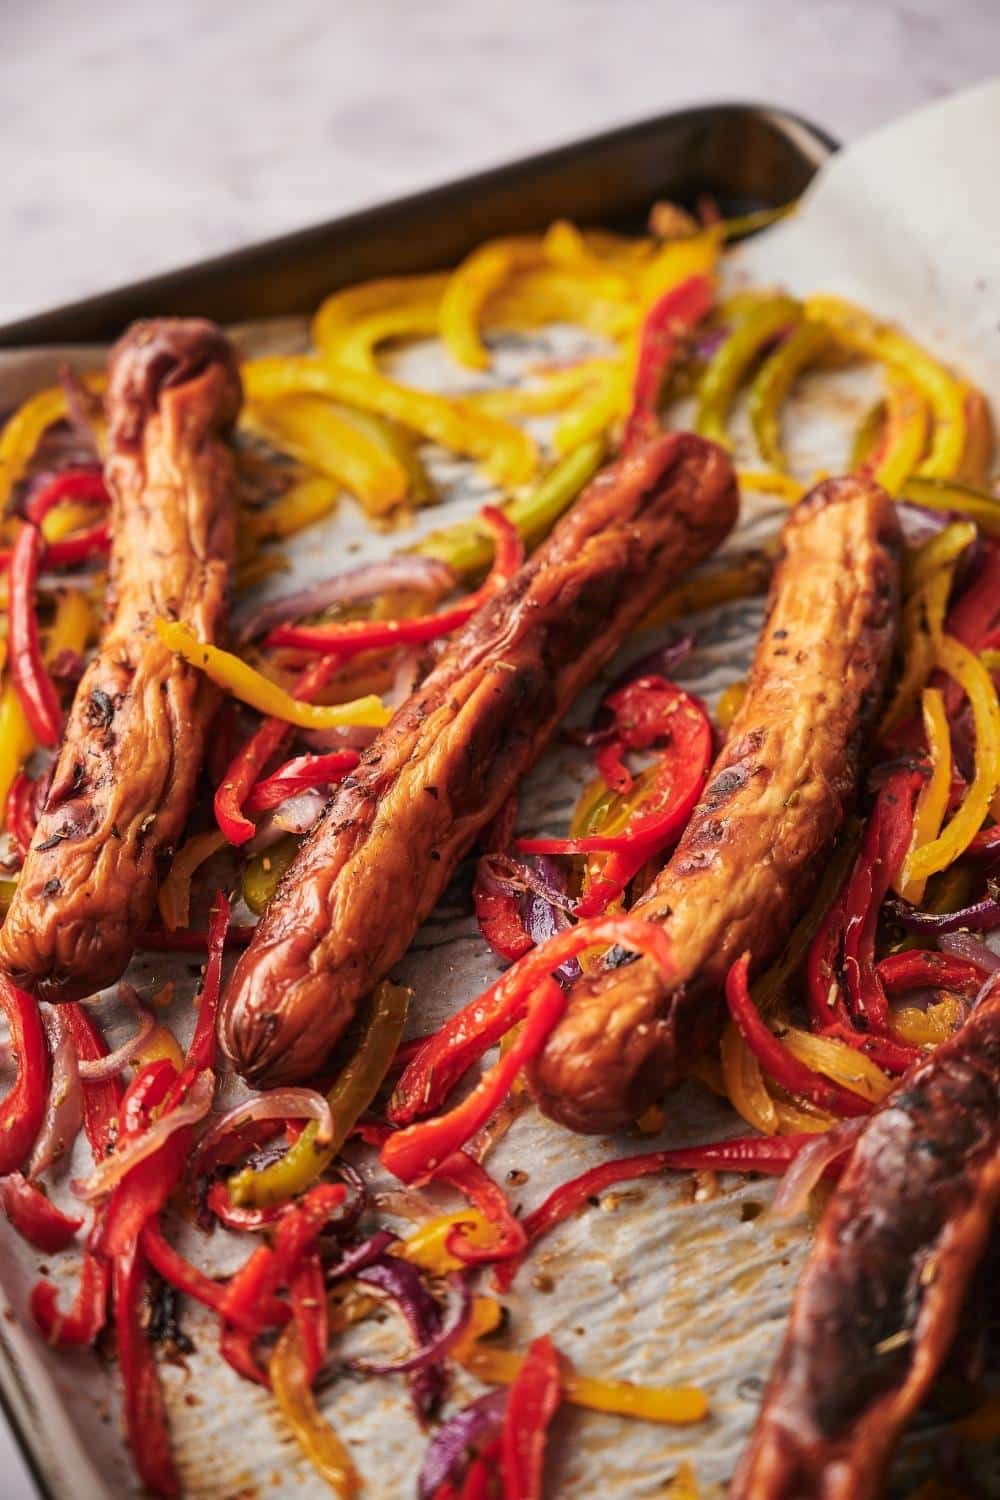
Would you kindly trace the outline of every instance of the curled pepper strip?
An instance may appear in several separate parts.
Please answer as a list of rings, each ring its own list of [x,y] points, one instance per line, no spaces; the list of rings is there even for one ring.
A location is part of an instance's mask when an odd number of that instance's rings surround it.
[[[482,1244],[479,1235],[468,1235],[466,1226],[459,1220],[445,1238],[445,1251],[462,1263],[474,1264],[485,1261],[497,1261],[519,1254],[527,1244],[524,1227],[513,1215],[503,1191],[479,1163],[462,1151],[458,1151],[441,1163],[435,1174],[435,1180],[445,1182],[461,1191],[495,1231],[486,1245]]]
[[[331,706],[316,706],[301,701],[230,653],[200,640],[189,626],[181,622],[158,619],[156,623],[157,634],[166,646],[186,662],[202,671],[219,686],[260,712],[301,728],[322,729],[354,725],[382,728],[392,715],[377,696],[370,694],[350,702]]]
[[[19,1172],[13,1172],[0,1177],[0,1204],[11,1223],[21,1236],[36,1248],[46,1253],[55,1253],[67,1247],[73,1240],[83,1221],[69,1217],[56,1207],[42,1191]]]
[[[166,930],[172,932],[189,926],[192,877],[203,863],[225,846],[226,840],[222,831],[210,830],[188,838],[174,856],[158,892],[158,908]]]
[[[918,465],[925,449],[929,424],[927,403],[921,393],[900,374],[893,372],[890,376],[884,418],[872,449],[860,466],[861,472],[870,476],[892,495],[897,495]]]
[[[353,750],[343,750],[322,754],[309,754],[293,758],[285,763],[269,776],[255,783],[244,805],[244,810],[249,813],[261,813],[279,806],[290,797],[299,792],[339,781],[357,767],[360,759],[358,752]]]
[[[632,404],[622,441],[623,452],[655,435],[659,427],[657,409],[666,374],[677,353],[680,338],[709,314],[713,299],[713,285],[707,275],[694,275],[665,291],[646,313],[640,333],[639,349],[633,382]]]
[[[568,959],[595,945],[618,943],[650,955],[666,973],[671,967],[670,945],[661,928],[633,917],[618,914],[592,919],[557,934],[519,960],[478,998],[455,1013],[432,1035],[408,1065],[398,1083],[389,1104],[388,1117],[395,1124],[406,1124],[438,1107],[470,1066],[522,1019],[535,988]]]
[[[707,365],[698,387],[698,407],[695,425],[697,432],[728,449],[730,443],[726,428],[726,420],[737,391],[748,369],[770,343],[782,334],[796,326],[802,319],[802,304],[784,295],[755,300]]]
[[[971,519],[983,533],[994,538],[1000,538],[1000,502],[991,494],[956,482],[911,475],[903,486],[902,498],[925,508],[964,515]]]
[[[31,1315],[42,1336],[50,1346],[60,1348],[77,1348],[92,1347],[106,1321],[108,1296],[110,1288],[110,1267],[106,1259],[88,1246],[84,1255],[78,1289],[71,1309],[65,1315],[59,1312],[57,1288],[47,1280],[41,1280],[33,1287],[29,1301]]]
[[[803,320],[763,363],[751,385],[748,400],[749,416],[759,452],[763,460],[782,474],[788,466],[781,442],[781,410],[796,379],[828,349],[831,339],[829,332],[819,324]]]
[[[57,693],[42,658],[36,610],[36,585],[44,543],[40,530],[31,520],[20,525],[13,549],[10,564],[9,654],[11,679],[32,732],[39,744],[52,749],[58,744],[62,726],[62,713]]]
[[[493,534],[495,541],[495,555],[491,571],[481,587],[461,601],[438,613],[399,620],[357,620],[311,626],[282,625],[270,632],[265,643],[270,646],[335,652],[342,657],[368,649],[426,642],[450,633],[464,624],[509,582],[523,562],[523,549],[518,531],[505,514],[495,507],[485,506],[481,512],[481,519]]]
[[[299,1326],[293,1320],[276,1344],[268,1365],[271,1386],[279,1408],[305,1455],[337,1496],[349,1500],[359,1491],[360,1482],[347,1450],[332,1427],[319,1413],[311,1390],[308,1354]]]
[[[860,1116],[870,1112],[870,1104],[851,1091],[824,1078],[795,1057],[761,1018],[750,996],[748,984],[749,953],[745,953],[731,966],[726,983],[726,999],[731,1016],[744,1040],[769,1075],[790,1093],[804,1098],[818,1107],[841,1116]]]
[[[302,392],[254,407],[245,418],[251,428],[259,430],[279,448],[324,475],[341,483],[353,493],[371,515],[384,515],[400,504],[407,494],[408,476],[400,462],[346,417],[325,397]]]
[[[545,1335],[532,1341],[508,1394],[501,1436],[501,1449],[503,1468],[504,1500],[541,1500],[543,1470],[547,1429],[559,1404],[561,1395],[561,1374],[557,1353],[550,1339]]]
[[[49,1053],[37,1003],[32,996],[17,987],[5,976],[0,973],[0,1004],[8,1019],[11,1051],[17,1066],[17,1077],[0,1105],[0,1175],[17,1171],[29,1155],[44,1118],[50,1076]]]
[[[229,1180],[229,1194],[235,1206],[265,1208],[294,1196],[315,1181],[336,1156],[353,1127],[371,1103],[390,1068],[403,1031],[411,991],[384,981],[375,991],[372,1016],[360,1046],[327,1095],[334,1123],[334,1135],[326,1145],[317,1145],[318,1126],[311,1120],[281,1160],[259,1170],[246,1168]]]
[[[952,761],[950,731],[943,696],[938,689],[929,687],[923,691],[922,714],[931,767],[930,777],[918,794],[914,815],[912,837],[897,882],[899,894],[914,905],[921,905],[927,880],[908,878],[908,865],[916,851],[934,841],[940,833],[950,799],[952,776]]]
[[[888,994],[897,995],[920,989],[939,988],[973,998],[982,986],[984,975],[978,965],[939,951],[910,949],[887,955],[877,964],[879,976]]]
[[[255,824],[243,813],[243,805],[263,769],[284,743],[289,731],[288,723],[281,717],[268,717],[235,755],[220,781],[215,794],[214,810],[218,826],[230,843],[239,846],[254,836]],[[339,657],[324,657],[310,663],[292,688],[292,697],[308,702],[324,687],[339,667]]]

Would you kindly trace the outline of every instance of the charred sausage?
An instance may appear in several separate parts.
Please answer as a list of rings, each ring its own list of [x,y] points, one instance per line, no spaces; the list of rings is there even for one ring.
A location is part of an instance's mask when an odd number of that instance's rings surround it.
[[[992,1219],[1000,1202],[1000,983],[994,983],[959,1031],[909,1072],[866,1124],[847,1169],[828,1206],[798,1288],[785,1340],[767,1389],[752,1440],[731,1488],[731,1500],[869,1500],[880,1492],[885,1471],[906,1424],[928,1392],[954,1338],[966,1291],[988,1243]]]
[[[233,350],[218,329],[202,320],[162,320],[134,326],[109,356],[107,481],[112,497],[112,548],[107,622],[100,644],[77,689],[45,805],[0,936],[0,964],[15,981],[53,1002],[79,999],[112,982],[122,973],[155,905],[157,857],[179,838],[191,808],[207,727],[218,696],[203,674],[179,661],[160,643],[153,627],[157,616],[186,619],[209,642],[221,631],[234,547],[234,467],[223,436],[235,421],[242,396]]]
[[[583,978],[571,989],[567,1009],[532,1071],[532,1083],[543,1112],[579,1131],[603,1132],[633,1121],[719,1032],[724,978],[732,961],[749,948],[758,967],[774,955],[806,901],[824,855],[832,845],[855,788],[861,731],[880,697],[892,650],[897,601],[899,532],[892,502],[878,486],[860,479],[839,479],[819,485],[792,513],[783,532],[784,553],[773,582],[767,619],[754,659],[746,698],[680,844],[649,891],[633,913],[664,925],[672,941],[677,973],[668,984],[651,960],[640,958]]]
[[[316,1072],[355,1011],[358,1002],[405,952],[420,922],[429,915],[464,853],[544,747],[573,698],[592,679],[658,594],[715,548],[734,524],[739,502],[732,467],[722,451],[691,434],[671,434],[641,447],[600,474],[545,543],[502,592],[470,621],[420,688],[409,698],[340,789],[278,889],[228,987],[221,1013],[221,1041],[241,1072],[256,1083],[302,1078]]]

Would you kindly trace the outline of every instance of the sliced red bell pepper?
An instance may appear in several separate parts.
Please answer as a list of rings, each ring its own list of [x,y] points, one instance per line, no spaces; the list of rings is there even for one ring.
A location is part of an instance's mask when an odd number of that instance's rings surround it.
[[[9,1220],[21,1236],[38,1249],[47,1253],[56,1253],[69,1245],[82,1225],[83,1219],[67,1217],[35,1184],[30,1182],[18,1171],[0,1177],[0,1203]]]
[[[27,520],[19,528],[12,552],[10,566],[8,640],[11,679],[32,732],[41,745],[53,749],[59,742],[62,725],[62,712],[58,696],[43,661],[36,610],[36,589],[39,566],[44,544],[39,527]]]
[[[215,1066],[217,1050],[216,1030],[217,1014],[221,989],[222,959],[231,917],[231,905],[224,891],[217,891],[211,909],[207,933],[208,960],[204,972],[198,1004],[198,1013],[195,1030],[185,1059],[185,1070],[195,1074]]]
[[[614,737],[598,749],[597,764],[602,777],[612,789],[626,795],[631,789],[633,778],[622,758],[626,750],[648,750],[659,741],[667,741],[658,761],[652,787],[633,812],[622,833],[611,835],[594,834],[572,839],[519,839],[516,846],[522,853],[579,855],[608,852],[609,856],[576,907],[579,917],[592,917],[621,897],[630,881],[648,859],[666,850],[679,838],[704,788],[712,755],[712,725],[702,702],[659,676],[648,676],[627,683],[604,702],[615,718]]]
[[[487,868],[481,859],[477,864],[473,890],[473,900],[478,924],[483,937],[495,954],[511,963],[529,951],[534,944],[521,919],[519,901],[515,895],[492,888]],[[480,844],[485,853],[506,853],[510,847],[516,822],[517,804],[515,795],[510,795],[481,837]]]
[[[29,1154],[41,1127],[45,1113],[50,1077],[49,1051],[37,1003],[32,996],[17,987],[0,973],[0,1002],[8,1021],[11,1051],[17,1066],[17,1077],[0,1104],[0,1176],[18,1170]]]
[[[547,978],[537,982],[526,1002],[527,1011],[521,1031],[510,1048],[491,1069],[486,1072],[468,1096],[444,1115],[410,1125],[390,1136],[382,1146],[380,1159],[385,1167],[407,1184],[422,1182],[435,1175],[442,1163],[455,1152],[486,1122],[508,1093],[522,1067],[538,1055],[551,1031],[565,1010],[566,994],[555,980]]]
[[[179,1075],[175,1065],[167,1058],[157,1058],[138,1069],[121,1100],[119,1136],[124,1141],[143,1131],[151,1120],[153,1111],[164,1104]]]
[[[32,1316],[46,1342],[55,1347],[92,1347],[106,1321],[108,1292],[110,1287],[110,1267],[106,1259],[88,1246],[82,1262],[80,1280],[73,1306],[67,1314],[59,1314],[57,1288],[47,1280],[39,1281],[32,1290],[29,1303]]]
[[[467,1471],[458,1500],[495,1500],[501,1494],[499,1486],[501,1471],[500,1467],[502,1444],[501,1438],[497,1438],[476,1455]]]
[[[22,862],[26,856],[36,827],[38,814],[36,799],[37,785],[35,780],[22,770],[14,778],[9,788],[4,811],[4,825],[13,839]]]
[[[488,1246],[479,1246],[469,1243],[461,1225],[456,1225],[446,1239],[446,1248],[452,1255],[469,1264],[502,1260],[520,1253],[526,1246],[525,1231],[521,1223],[515,1218],[505,1195],[500,1187],[481,1165],[463,1151],[458,1151],[441,1163],[435,1173],[435,1180],[445,1182],[458,1189],[497,1230],[496,1240]]]
[[[273,1247],[260,1246],[228,1283],[222,1310],[223,1317],[244,1324],[256,1318],[261,1327],[262,1309],[266,1309],[279,1288],[288,1284],[303,1257],[311,1250],[319,1233],[346,1198],[346,1190],[342,1184],[320,1183],[309,1191],[300,1201],[286,1208],[278,1223]]]
[[[642,1154],[606,1162],[560,1185],[521,1222],[528,1248],[612,1186],[672,1170],[750,1172],[781,1176],[802,1147],[815,1137],[805,1133],[771,1137],[736,1137],[694,1147],[678,1148]],[[523,1260],[522,1256],[496,1267],[498,1289],[506,1292]]]
[[[543,945],[526,954],[480,996],[451,1017],[432,1035],[404,1072],[389,1103],[388,1118],[395,1124],[406,1124],[438,1107],[467,1069],[521,1019],[536,986],[569,959],[590,946],[617,944],[644,952],[669,973],[671,965],[670,944],[661,927],[624,914],[594,918],[557,933]]]
[[[544,1459],[548,1426],[560,1402],[562,1385],[558,1356],[550,1339],[545,1335],[530,1344],[521,1367],[508,1393],[501,1438],[504,1500],[541,1500]]]
[[[112,1258],[125,1254],[129,1246],[137,1243],[145,1226],[160,1213],[180,1181],[193,1139],[193,1129],[188,1126],[174,1131],[158,1150],[135,1164],[114,1187],[107,1202],[101,1244],[102,1252]]]
[[[271,1324],[279,1325],[287,1319],[287,1308],[275,1299],[262,1303],[252,1317],[245,1318],[240,1314],[233,1314],[226,1304],[227,1284],[213,1280],[191,1263],[167,1241],[158,1218],[148,1220],[141,1232],[141,1239],[143,1251],[150,1265],[172,1287],[255,1334],[264,1326]]]
[[[361,757],[356,750],[346,749],[325,754],[308,754],[292,758],[269,776],[256,782],[244,804],[245,813],[260,813],[273,809],[298,792],[338,782],[356,768]]]
[[[172,1497],[180,1494],[180,1484],[173,1460],[167,1425],[165,1405],[154,1354],[143,1323],[143,1306],[147,1285],[146,1263],[140,1246],[135,1243],[113,1262],[113,1289],[119,1368],[124,1390],[126,1428],[132,1457],[142,1483],[157,1496]]]
[[[730,967],[725,988],[727,1004],[731,1015],[744,1041],[770,1077],[793,1095],[803,1097],[818,1107],[845,1117],[861,1116],[871,1112],[871,1105],[863,1099],[811,1069],[793,1055],[763,1021],[749,993],[748,976],[750,953],[745,953]]]
[[[27,510],[30,519],[37,524],[57,503],[72,500],[107,504],[110,500],[100,469],[66,469],[32,497]],[[61,540],[45,544],[45,563],[48,568],[75,564],[97,553],[107,551],[110,546],[110,533],[106,521]],[[0,572],[8,567],[12,556],[11,549],[0,549]]]
[[[518,530],[502,511],[492,506],[483,506],[480,516],[495,536],[495,555],[490,573],[480,588],[449,608],[434,614],[398,620],[357,620],[310,626],[282,625],[271,631],[266,638],[265,645],[327,652],[335,651],[343,658],[365,650],[428,642],[448,634],[463,625],[503,588],[519,569],[523,560],[523,544]]]
[[[640,332],[639,351],[634,380],[632,407],[624,432],[621,449],[626,453],[639,443],[655,437],[660,427],[657,411],[660,395],[668,369],[676,356],[681,339],[709,314],[713,301],[713,287],[709,277],[695,274],[667,290],[653,303],[646,315]]]
[[[215,793],[214,810],[218,826],[229,842],[238,846],[248,841],[255,833],[255,824],[243,813],[244,804],[264,768],[285,742],[291,732],[289,724],[280,719],[272,717],[265,719],[237,753],[219,782]],[[300,676],[292,690],[294,698],[308,702],[321,690],[340,667],[340,657],[328,656],[311,663]]]
[[[902,770],[892,774],[879,791],[862,846],[844,896],[843,962],[853,1017],[865,1030],[888,1034],[891,1029],[887,998],[875,964],[875,939],[881,904],[905,857],[911,840],[914,803],[924,779],[917,770]]]
[[[308,1380],[311,1385],[324,1363],[329,1336],[326,1286],[322,1263],[318,1252],[314,1248],[305,1255],[291,1276],[289,1289],[292,1311],[300,1336]]]
[[[241,1376],[270,1390],[271,1384],[269,1375],[257,1360],[254,1349],[255,1335],[231,1324],[225,1324],[220,1335],[219,1352],[229,1365]]]
[[[152,927],[146,929],[140,936],[136,945],[141,951],[178,952],[197,954],[206,954],[209,938],[206,931],[182,930],[167,932],[161,928]],[[255,930],[254,926],[231,924],[226,935],[225,948],[242,948],[249,945]]]
[[[252,1232],[266,1228],[275,1223],[282,1213],[282,1205],[265,1208],[254,1208],[237,1206],[232,1203],[227,1183],[221,1179],[210,1186],[206,1199],[207,1207],[225,1227],[238,1232]]]
[[[981,988],[985,977],[981,969],[973,963],[938,951],[918,950],[905,950],[885,956],[877,965],[878,974],[886,991],[894,995],[917,989],[940,988],[969,997],[975,996]]]

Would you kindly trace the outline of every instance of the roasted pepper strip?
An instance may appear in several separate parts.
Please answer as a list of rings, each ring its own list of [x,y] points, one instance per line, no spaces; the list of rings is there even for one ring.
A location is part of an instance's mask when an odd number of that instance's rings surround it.
[[[902,377],[913,384],[930,405],[934,418],[934,426],[929,454],[919,466],[918,473],[923,477],[949,479],[956,475],[961,467],[966,439],[965,392],[961,383],[927,353],[892,326],[879,324],[863,310],[835,296],[813,296],[805,302],[805,317],[827,325],[840,342],[896,369]]]
[[[279,1161],[260,1170],[246,1168],[229,1180],[230,1199],[238,1206],[266,1207],[293,1197],[314,1182],[337,1155],[354,1124],[371,1103],[391,1065],[401,1036],[411,992],[384,980],[375,991],[372,1017],[357,1052],[327,1095],[334,1122],[334,1135],[326,1145],[317,1145],[318,1125],[310,1121],[294,1144]]]
[[[329,400],[321,396],[304,393],[285,397],[253,407],[245,419],[252,428],[261,432],[280,449],[312,468],[344,485],[372,515],[384,515],[402,502],[407,493],[408,476],[400,462],[343,416]]]
[[[190,917],[191,882],[195,873],[201,865],[226,844],[226,838],[221,831],[213,830],[194,835],[185,841],[174,857],[158,893],[158,905],[161,918],[168,933],[188,926]]]
[[[244,870],[241,885],[243,897],[247,905],[255,915],[261,915],[269,904],[279,883],[297,855],[301,841],[293,835],[286,835],[264,852],[251,859]]]
[[[750,997],[747,979],[750,955],[745,954],[731,966],[726,984],[726,999],[732,1018],[746,1043],[758,1058],[766,1072],[778,1083],[794,1095],[803,1097],[820,1108],[842,1116],[852,1117],[867,1114],[871,1106],[849,1090],[820,1076],[811,1068],[799,1062],[762,1020]]]
[[[380,337],[397,337],[405,335],[430,336],[437,331],[440,300],[451,273],[433,273],[428,275],[378,279],[345,288],[330,295],[322,302],[313,319],[312,340],[324,356],[337,362],[357,363],[348,357],[348,349],[361,341],[362,330],[377,326],[381,318],[387,320],[388,333],[365,340],[365,366],[375,371],[374,348]],[[397,328],[391,319],[400,320]]]
[[[0,1176],[0,1202],[7,1217],[20,1235],[36,1248],[48,1254],[54,1254],[70,1245],[84,1221],[69,1217],[56,1207],[37,1185],[28,1181],[19,1171]]]
[[[273,400],[290,393],[311,392],[364,409],[370,409],[397,421],[445,447],[482,461],[490,477],[500,484],[515,486],[530,479],[537,463],[537,451],[533,440],[519,428],[479,412],[459,401],[411,389],[384,377],[302,356],[265,358],[248,362],[241,368],[246,396],[250,402]]]
[[[36,611],[36,584],[44,544],[39,528],[31,521],[24,521],[18,531],[10,563],[9,654],[11,679],[34,737],[43,746],[54,748],[59,742],[62,724],[62,712],[56,691],[42,659]]]
[[[491,358],[479,334],[479,317],[489,297],[507,282],[515,271],[537,267],[543,260],[542,243],[538,237],[523,236],[492,241],[475,249],[452,274],[445,289],[440,308],[440,331],[443,342],[458,363],[471,369],[487,369]]]
[[[922,880],[952,864],[968,847],[982,826],[1000,784],[1000,706],[991,676],[975,654],[952,635],[944,635],[938,650],[938,663],[963,690],[971,706],[975,728],[975,775],[959,808],[937,838],[917,849],[907,859],[904,876],[907,881]]]
[[[29,1154],[44,1118],[49,1085],[49,1053],[37,1002],[0,973],[0,1003],[8,1022],[11,1052],[17,1067],[16,1079],[0,1104],[0,1176],[17,1171]]]
[[[311,1389],[307,1355],[300,1330],[295,1322],[291,1322],[281,1336],[269,1361],[270,1382],[279,1408],[302,1450],[317,1471],[341,1500],[348,1500],[359,1492],[360,1482],[346,1449],[330,1424],[319,1414]]]
[[[110,1289],[110,1268],[105,1258],[88,1247],[83,1258],[79,1284],[74,1302],[69,1312],[60,1315],[57,1288],[47,1280],[39,1281],[32,1289],[29,1305],[32,1318],[47,1343],[56,1348],[75,1348],[92,1347],[106,1322],[108,1293]]]
[[[570,1368],[563,1368],[562,1379],[564,1398],[573,1404],[593,1410],[609,1412],[653,1422],[684,1425],[702,1420],[708,1414],[708,1404],[702,1391],[691,1387],[660,1388],[639,1386],[626,1381],[604,1381],[579,1375]],[[485,1335],[495,1330],[501,1318],[501,1306],[491,1299],[476,1298],[469,1331],[453,1349],[453,1356],[465,1369],[486,1383],[511,1385],[521,1368],[524,1357],[512,1351],[477,1342]]]
[[[497,1261],[519,1254],[526,1246],[525,1231],[520,1221],[514,1217],[503,1191],[480,1164],[460,1150],[440,1164],[435,1174],[435,1180],[445,1182],[461,1192],[493,1228],[493,1234],[484,1246],[479,1235],[469,1235],[461,1221],[455,1224],[445,1239],[445,1250],[461,1263],[476,1263],[486,1261]]]
[[[1000,538],[1000,502],[990,494],[956,482],[910,475],[902,489],[902,498],[922,507],[967,515],[986,535]]]
[[[302,791],[337,782],[356,767],[360,758],[357,751],[347,749],[323,754],[308,754],[290,759],[269,776],[254,783],[244,805],[246,812],[261,813],[279,806],[290,797]]]
[[[943,696],[937,688],[926,688],[923,695],[923,721],[930,759],[931,775],[919,792],[913,820],[913,831],[909,848],[898,878],[897,888],[904,899],[919,907],[924,895],[926,879],[909,880],[909,861],[918,849],[934,841],[939,835],[951,796],[952,764],[950,732]]]
[[[888,993],[894,995],[922,989],[940,988],[973,998],[982,986],[984,975],[976,964],[941,952],[910,949],[887,955],[878,964],[879,975]]]
[[[317,706],[301,701],[230,653],[200,640],[188,626],[182,623],[160,619],[156,623],[157,632],[163,642],[185,661],[203,671],[215,683],[260,712],[301,728],[322,729],[350,725],[383,726],[391,716],[378,697],[371,694],[344,704],[329,706]]]
[[[142,1483],[157,1496],[171,1497],[180,1494],[180,1484],[172,1458],[164,1400],[152,1347],[143,1324],[142,1311],[147,1281],[145,1260],[139,1245],[134,1243],[127,1252],[115,1260],[113,1268],[113,1288],[119,1369],[123,1385],[126,1426],[130,1450]]]
[[[508,1394],[501,1437],[501,1446],[505,1500],[541,1500],[543,1470],[547,1429],[559,1404],[561,1393],[561,1377],[558,1357],[550,1338],[543,1336],[532,1341]]]
[[[827,350],[831,341],[830,333],[818,323],[801,322],[764,362],[751,384],[748,399],[748,410],[759,453],[765,462],[782,472],[788,467],[781,442],[781,411],[797,378]]]
[[[656,434],[659,429],[657,408],[667,371],[676,357],[680,338],[694,328],[712,310],[713,286],[708,277],[701,275],[688,278],[664,292],[647,312],[642,325],[632,391],[632,408],[627,421],[622,442],[624,450]]]
[[[508,502],[501,508],[507,520],[516,527],[526,547],[530,550],[544,537],[597,471],[606,455],[603,439],[595,438],[580,446],[553,465],[528,497]],[[446,529],[432,533],[415,547],[415,551],[440,559],[461,576],[480,572],[488,568],[495,549],[490,533],[481,520],[461,521]]]
[[[479,589],[462,600],[434,614],[394,620],[353,620],[325,625],[307,626],[283,625],[271,631],[265,640],[268,646],[289,646],[301,649],[334,652],[343,657],[368,649],[426,642],[450,633],[463,625],[513,577],[523,561],[523,549],[517,529],[498,508],[485,505],[480,517],[494,535],[495,552],[492,570]]]
[[[730,444],[726,428],[727,417],[737,391],[748,369],[774,339],[800,322],[802,315],[801,305],[793,299],[780,295],[759,300],[737,323],[735,328],[709,362],[699,383],[696,431],[728,448]]]
[[[925,449],[929,424],[927,403],[922,394],[899,373],[891,372],[884,419],[871,452],[860,465],[861,472],[869,474],[892,495],[897,495],[918,465]]]

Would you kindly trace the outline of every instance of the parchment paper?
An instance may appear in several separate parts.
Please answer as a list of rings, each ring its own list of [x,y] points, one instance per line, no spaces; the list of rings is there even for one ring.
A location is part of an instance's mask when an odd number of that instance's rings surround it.
[[[581,1372],[705,1388],[712,1415],[693,1429],[670,1429],[564,1407],[556,1422],[547,1482],[550,1496],[628,1499],[665,1495],[682,1459],[692,1462],[704,1495],[720,1493],[749,1430],[808,1244],[808,1223],[781,1224],[763,1214],[773,1185],[728,1177],[701,1182],[682,1176],[625,1186],[555,1232],[532,1257],[507,1298],[512,1346],[548,1331]],[[922,111],[843,153],[823,171],[795,217],[753,240],[731,256],[731,281],[845,294],[893,320],[969,373],[995,402],[1000,394],[994,162],[1000,131],[1000,86],[992,85]],[[32,1435],[53,1493],[93,1500],[139,1493],[121,1439],[115,1368],[97,1356],[56,1354],[42,1347],[26,1316],[26,1296],[43,1262],[71,1299],[78,1269],[73,1253],[44,1261],[2,1225],[3,1285],[8,1305],[0,1325],[0,1373],[6,1393]],[[163,1370],[179,1467],[192,1497],[328,1494],[287,1433],[268,1395],[239,1380],[217,1356],[214,1319],[187,1305],[183,1320],[196,1352]],[[610,1156],[730,1134],[739,1126],[730,1110],[692,1083],[670,1096],[665,1129],[658,1137],[584,1140],[551,1125],[529,1108],[490,1157],[489,1167],[520,1209],[529,1210],[558,1182]],[[371,1497],[411,1497],[426,1438],[413,1419],[401,1381],[361,1379],[339,1372],[333,1359],[321,1405],[345,1438]],[[397,972],[415,991],[410,1030],[424,1032],[483,987],[497,972],[472,920],[466,867]],[[478,474],[440,453],[431,458],[449,499],[404,533],[375,534],[346,499],[334,517],[289,546],[296,583],[388,551],[477,507],[489,493]],[[846,371],[807,378],[789,413],[793,461],[802,478],[844,462],[848,435],[876,386],[870,372]],[[724,687],[745,673],[760,621],[760,602],[739,602],[690,621],[698,642],[676,677],[713,704]],[[586,756],[557,744],[528,779],[521,800],[523,826],[560,832],[590,768]],[[147,954],[128,974],[143,996],[176,979],[173,1021],[183,1035],[198,966]],[[0,407],[7,408],[53,376],[61,351],[33,351],[0,360]],[[543,339],[508,340],[498,353],[497,376],[506,382],[540,358],[577,352],[579,335],[557,329]],[[441,389],[468,389],[470,381],[436,350],[421,347],[398,362],[395,373]],[[208,1269],[231,1269],[246,1253],[246,1241],[180,1226],[181,1246]],[[728,547],[757,544],[780,524],[783,506],[747,496],[741,528]],[[292,349],[302,344],[304,325],[287,321],[238,333],[243,347]],[[398,1347],[392,1323],[357,1330],[351,1339],[371,1352]],[[927,1442],[911,1438],[897,1470],[903,1487],[919,1471]],[[631,641],[611,672],[664,637],[648,634]],[[364,1150],[353,1154],[378,1189],[392,1189]],[[476,1393],[476,1382],[457,1376],[452,1401],[459,1405]],[[449,1195],[428,1191],[422,1201],[441,1209],[458,1206]],[[572,710],[573,723],[590,715],[598,687]],[[755,462],[737,413],[742,461]],[[132,1022],[117,1015],[111,1040],[122,1040]],[[379,1216],[405,1233],[408,1222],[384,1209]],[[271,594],[292,587],[288,576],[269,583]],[[236,1098],[239,1086],[229,1080],[223,1099]]]

